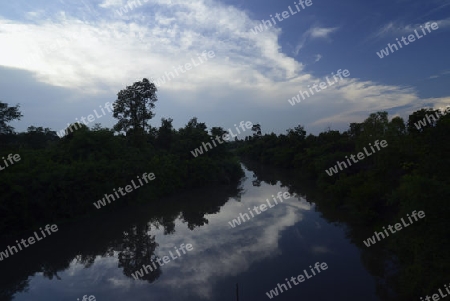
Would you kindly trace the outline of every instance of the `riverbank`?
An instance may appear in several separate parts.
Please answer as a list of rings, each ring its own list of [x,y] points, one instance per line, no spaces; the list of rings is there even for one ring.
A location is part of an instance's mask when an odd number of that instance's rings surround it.
[[[325,262],[331,267],[322,276],[309,279],[307,285],[282,293],[293,299],[329,300],[338,295],[347,300],[379,300],[370,297],[376,292],[373,277],[367,272],[358,256],[358,249],[345,238],[344,229],[327,221],[322,214],[300,197],[303,193],[299,191],[284,203],[267,210],[253,221],[231,231],[226,226],[229,219],[244,208],[251,208],[272,195],[276,196],[279,191],[287,192],[284,178],[290,175],[269,172],[262,174],[257,170],[258,177],[253,176],[253,170],[247,170],[244,163],[245,175],[237,185],[217,185],[199,188],[157,199],[153,202],[146,202],[146,193],[140,194],[143,204],[138,204],[139,200],[117,210],[98,210],[96,215],[62,224],[57,236],[48,241],[43,240],[31,250],[26,250],[1,264],[5,272],[0,278],[0,291],[18,301],[37,299],[75,300],[82,295],[95,295],[98,300],[136,300],[153,299],[178,300],[181,295],[185,301],[194,301],[204,298],[204,292],[208,292],[211,300],[222,301],[235,300],[236,295],[233,289],[238,281],[240,289],[240,299],[251,301],[267,299],[266,292],[288,275],[297,275],[305,268],[310,278],[312,273],[307,267],[316,261]],[[194,249],[178,257],[176,251],[182,243],[191,243]],[[144,265],[154,267],[136,281],[132,275]],[[172,259],[170,252],[177,258],[162,266],[156,262],[158,257],[164,264],[164,255]],[[132,285],[132,290],[124,289],[124,285]]]
[[[320,191],[308,199],[328,208],[330,216],[337,216],[337,221],[345,221],[357,238],[353,241],[362,249],[367,248],[362,242],[383,226],[394,223],[415,210],[421,210],[427,213],[427,219],[408,231],[403,231],[376,244],[376,250],[368,252],[378,269],[377,273],[382,279],[386,292],[396,292],[391,300],[410,300],[425,295],[441,284],[446,275],[446,270],[450,269],[450,257],[446,252],[446,247],[450,247],[450,223],[447,217],[450,213],[447,201],[450,194],[450,161],[447,155],[450,150],[448,138],[450,116],[443,116],[434,124],[419,130],[413,125],[434,111],[424,109],[410,114],[407,125],[399,116],[389,120],[386,112],[372,113],[363,123],[352,123],[347,131],[342,132],[329,130],[318,135],[307,135],[301,126],[289,130],[287,135],[266,135],[238,142],[236,146],[237,152],[244,158],[250,158],[258,162],[291,170],[299,173]],[[323,172],[332,164],[344,157],[361,151],[369,143],[375,139],[389,141],[389,147],[343,170],[331,177]],[[377,257],[386,259],[381,262]]]
[[[55,223],[59,224],[91,214],[97,210],[93,203],[104,198],[105,194],[109,194],[119,187],[124,187],[129,190],[130,179],[136,179],[136,175],[152,172],[152,182],[145,187],[122,196],[120,201],[105,207],[102,211],[111,211],[134,202],[153,202],[158,198],[179,192],[215,184],[229,184],[238,182],[243,173],[237,157],[228,150],[228,146],[222,144],[201,157],[193,158],[190,152],[193,146],[211,137],[204,126],[194,119],[180,132],[173,130],[168,133],[161,129],[158,136],[148,134],[138,138],[147,138],[135,147],[136,137],[116,136],[113,131],[105,129],[91,129],[83,127],[61,139],[45,137],[39,137],[44,141],[38,145],[33,145],[39,136],[32,139],[31,134],[13,136],[8,144],[1,146],[2,153],[10,153],[21,143],[21,162],[6,172],[0,172],[0,209],[0,232],[4,236],[13,236],[45,223]],[[145,201],[140,197],[145,194]]]

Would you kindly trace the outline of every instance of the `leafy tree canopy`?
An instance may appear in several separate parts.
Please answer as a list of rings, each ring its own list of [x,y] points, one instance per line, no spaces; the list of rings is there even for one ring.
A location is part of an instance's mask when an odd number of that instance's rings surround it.
[[[14,132],[14,128],[6,124],[13,120],[17,119],[18,121],[23,116],[19,110],[20,105],[18,103],[15,107],[11,107],[6,103],[0,102],[0,134],[9,134]]]
[[[147,122],[155,115],[151,110],[155,107],[154,102],[156,102],[157,98],[156,94],[157,90],[156,86],[147,79],[145,77],[142,81],[136,82],[131,86],[128,86],[117,94],[119,96],[112,106],[114,107],[113,116],[119,120],[118,121],[114,128],[117,132],[133,132],[135,133],[144,132],[151,127]]]

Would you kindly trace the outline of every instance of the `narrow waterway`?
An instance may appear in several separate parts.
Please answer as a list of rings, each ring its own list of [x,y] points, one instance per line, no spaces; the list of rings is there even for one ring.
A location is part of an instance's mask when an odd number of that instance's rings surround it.
[[[325,219],[315,205],[301,196],[301,192],[289,190],[281,180],[258,178],[254,172],[244,167],[246,176],[237,187],[224,187],[179,194],[155,203],[100,212],[96,217],[80,220],[69,225],[60,225],[57,233],[0,263],[11,274],[3,275],[0,289],[2,300],[33,301],[47,300],[70,301],[82,300],[84,295],[93,296],[99,301],[182,300],[237,300],[236,284],[238,284],[240,301],[254,301],[271,300],[266,293],[278,288],[278,296],[272,294],[272,298],[278,300],[377,300],[375,279],[365,268],[361,259],[361,252],[350,240],[343,225]],[[144,274],[137,280],[133,277],[134,273],[152,262],[155,269]],[[291,197],[275,205],[271,195],[277,196],[279,192],[289,192]],[[267,203],[267,198],[272,206],[251,216],[248,209]],[[249,214],[248,220],[232,228],[229,223],[241,214]],[[327,268],[313,275],[309,267],[317,263],[326,263]],[[181,244],[193,246],[190,250],[181,251]],[[290,289],[286,284],[286,278],[295,277],[296,281],[290,280]],[[298,275],[305,275],[304,282],[298,282]],[[277,283],[285,292],[280,293]]]

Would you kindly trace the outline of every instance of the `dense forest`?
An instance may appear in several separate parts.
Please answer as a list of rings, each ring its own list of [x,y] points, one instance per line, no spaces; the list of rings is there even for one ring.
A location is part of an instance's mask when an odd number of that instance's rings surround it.
[[[280,135],[273,134],[255,135],[244,141],[239,141],[236,146],[238,154],[244,158],[255,160],[260,163],[291,169],[298,171],[297,177],[307,179],[321,191],[320,201],[338,210],[346,217],[340,221],[351,225],[352,229],[368,229],[362,234],[363,238],[371,237],[375,231],[381,232],[384,226],[397,223],[415,210],[425,212],[426,216],[419,224],[414,224],[403,230],[401,235],[392,235],[369,248],[383,248],[387,253],[387,261],[395,266],[393,273],[383,266],[379,266],[379,270],[386,270],[382,276],[390,276],[388,281],[398,292],[398,300],[410,300],[428,292],[439,286],[446,277],[450,268],[450,260],[447,252],[450,246],[450,229],[448,199],[450,195],[450,159],[446,157],[450,152],[450,143],[447,136],[450,131],[450,117],[445,110],[422,109],[411,114],[406,123],[401,117],[395,117],[389,120],[387,112],[373,113],[361,123],[351,123],[347,131],[343,132],[328,130],[317,135],[306,135],[304,128],[300,125]],[[348,162],[346,158],[363,151],[365,147],[372,154],[359,162],[337,169],[338,162]],[[378,151],[374,146],[376,140],[386,140],[387,146]],[[353,242],[362,248],[367,249],[362,240]],[[337,173],[330,175],[327,171],[335,165]]]
[[[65,135],[61,138],[52,129],[32,126],[28,127],[27,132],[16,133],[9,123],[22,117],[19,105],[12,106],[0,101],[0,148],[1,166],[6,168],[0,171],[0,230],[3,235],[10,236],[44,223],[61,222],[85,215],[95,214],[96,209],[93,204],[118,187],[124,187],[137,177],[145,173],[154,173],[155,179],[141,188],[128,194],[113,204],[103,207],[103,211],[135,201],[141,193],[150,201],[164,195],[209,184],[227,184],[238,181],[243,173],[236,156],[227,150],[228,146],[225,142],[195,158],[190,152],[217,135],[221,135],[226,132],[220,127],[213,127],[208,131],[207,126],[194,117],[184,127],[177,130],[173,128],[172,119],[162,118],[160,127],[152,127],[148,122],[154,115],[152,110],[157,99],[156,95],[157,89],[153,83],[144,79],[120,91],[114,105],[113,116],[119,120],[113,129],[105,128],[98,124],[90,128],[81,123],[68,125]],[[19,155],[20,160],[12,165],[8,158],[8,154]]]
[[[219,127],[208,128],[194,117],[182,128],[175,130],[170,119],[162,118],[160,127],[152,127],[148,121],[153,118],[157,89],[153,83],[145,79],[119,92],[113,106],[113,116],[119,120],[112,129],[97,124],[90,128],[80,122],[68,126],[62,138],[49,128],[29,126],[26,132],[16,133],[10,122],[21,118],[20,106],[0,102],[0,208],[0,230],[6,241],[19,233],[50,222],[62,223],[100,212],[92,204],[115,188],[124,186],[143,173],[154,173],[155,179],[141,189],[128,195],[100,211],[107,211],[136,202],[156,202],[162,196],[211,185],[238,183],[243,174],[238,157],[260,164],[284,168],[295,172],[297,178],[310,182],[320,193],[320,202],[342,213],[339,221],[348,224],[352,230],[362,229],[354,243],[364,250],[368,248],[362,241],[384,226],[396,223],[413,211],[423,211],[427,215],[419,224],[402,231],[402,235],[393,235],[369,248],[385,251],[384,264],[393,263],[396,273],[390,273],[386,267],[380,267],[382,276],[396,289],[400,300],[409,300],[414,296],[423,295],[439,286],[450,268],[450,261],[447,255],[450,224],[447,220],[448,208],[445,201],[450,194],[449,182],[450,161],[446,156],[450,150],[450,143],[446,140],[450,127],[450,116],[439,110],[423,109],[412,113],[406,122],[400,117],[389,118],[387,112],[373,113],[361,123],[351,123],[347,131],[341,132],[330,129],[317,135],[307,134],[302,125],[287,130],[286,134],[262,134],[264,125],[257,124],[252,126],[253,136],[227,143],[217,143],[208,151],[194,156],[193,150],[228,132]],[[191,217],[202,225],[202,218]]]

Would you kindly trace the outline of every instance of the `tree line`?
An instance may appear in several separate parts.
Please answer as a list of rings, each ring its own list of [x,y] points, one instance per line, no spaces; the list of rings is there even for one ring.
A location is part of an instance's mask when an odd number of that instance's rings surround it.
[[[302,125],[287,130],[286,134],[275,134],[255,135],[244,141],[237,141],[236,152],[243,158],[251,159],[261,163],[298,171],[298,176],[314,184],[321,193],[319,205],[324,204],[340,212],[344,221],[355,229],[367,229],[361,236],[365,238],[375,231],[382,232],[382,227],[395,222],[415,210],[426,212],[426,217],[422,223],[414,226],[379,243],[390,253],[389,261],[397,264],[398,272],[388,277],[391,284],[395,284],[398,295],[395,300],[410,300],[419,296],[428,294],[444,283],[450,267],[450,259],[448,255],[450,227],[448,199],[450,195],[450,142],[448,138],[450,130],[450,115],[439,116],[438,110],[422,109],[410,114],[406,123],[401,117],[395,117],[389,120],[387,111],[373,113],[361,123],[351,123],[346,131],[327,130],[317,135],[307,134]],[[358,153],[376,140],[385,140],[389,143],[386,148],[330,176],[325,171],[339,161],[344,161],[345,156]],[[361,240],[354,242],[362,248],[366,248]],[[441,118],[430,118],[431,114]]]
[[[9,123],[22,117],[19,105],[12,106],[0,101],[0,157],[11,153],[20,155],[22,161],[0,172],[0,229],[4,235],[12,235],[18,232],[30,229],[43,223],[62,222],[78,217],[91,214],[95,208],[91,205],[114,188],[126,185],[129,181],[146,172],[153,172],[157,178],[149,185],[124,197],[121,205],[141,199],[153,200],[161,196],[184,190],[210,185],[236,183],[243,174],[237,157],[228,151],[229,145],[223,143],[199,158],[194,158],[190,151],[205,141],[209,141],[217,132],[225,132],[221,127],[213,127],[209,130],[205,123],[200,122],[194,117],[183,127],[177,130],[173,127],[171,118],[162,118],[160,127],[153,127],[149,121],[155,116],[153,111],[157,98],[157,89],[153,83],[144,78],[119,92],[113,106],[113,115],[118,121],[111,130],[96,123],[92,128],[78,122],[76,127],[69,125],[66,130],[66,135],[61,138],[49,128],[30,126],[26,132],[16,133]],[[116,203],[107,207],[122,206]]]

